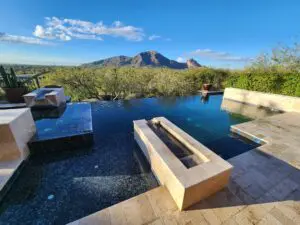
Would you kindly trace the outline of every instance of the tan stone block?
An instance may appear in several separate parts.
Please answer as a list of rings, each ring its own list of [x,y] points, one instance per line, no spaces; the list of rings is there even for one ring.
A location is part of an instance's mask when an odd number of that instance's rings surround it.
[[[291,225],[295,224],[296,225],[296,223],[287,216],[280,210],[276,207],[274,208],[270,211],[270,214],[280,222],[283,224]]]
[[[136,225],[145,224],[154,221],[158,219],[154,212],[148,199],[146,195],[139,195],[123,203],[125,203],[126,204],[122,204],[122,209],[128,225]]]
[[[292,221],[296,224],[300,224],[300,206],[296,204],[286,204],[282,203],[284,204],[278,204],[276,207],[277,209],[281,211],[283,215],[285,215],[288,219]],[[276,213],[276,212],[277,211],[273,212]],[[279,215],[278,216],[279,218]]]
[[[32,117],[30,109],[26,108],[24,109],[16,109],[0,110],[0,161],[7,161],[11,160],[24,159],[28,156],[29,152],[28,148],[27,143],[36,132],[35,124]]]
[[[23,160],[22,159],[18,159],[18,160],[9,161],[1,162],[0,165],[0,190],[2,190],[2,189],[11,177],[21,164]]]
[[[181,225],[192,224],[189,222],[185,222],[183,216],[182,217],[182,212],[177,212],[179,211],[175,212],[171,215],[165,215],[161,217],[161,221],[162,221],[164,225]],[[199,222],[201,222],[200,220]]]
[[[127,225],[126,219],[124,214],[123,211],[122,204],[116,204],[104,210],[108,210],[109,212],[111,225]]]
[[[164,223],[160,220],[162,219],[158,219],[154,221],[147,224],[148,225],[164,225]]]
[[[204,199],[221,190],[226,186],[229,180],[230,174],[229,170],[224,172],[224,173],[217,175],[219,176],[212,177],[203,181],[197,185],[195,185],[186,189],[182,207],[184,209],[198,202],[200,201],[198,200]]]
[[[226,88],[224,92],[223,98],[253,105],[267,107],[274,109],[290,112],[300,112],[300,107],[297,105],[300,105],[300,98],[282,95],[266,93],[245,90],[241,89],[233,88]]]
[[[264,218],[257,223],[259,225],[284,225],[281,223],[274,217],[270,214],[267,214]]]
[[[267,193],[255,201],[256,203],[260,205],[268,212],[272,209],[278,204],[279,204],[278,200],[276,200],[268,191]]]
[[[100,211],[80,220],[79,221],[78,225],[97,225],[101,224],[102,225],[109,225],[111,224],[110,219],[109,211],[107,210],[103,210],[101,211]]]
[[[227,221],[230,218],[236,214],[245,207],[245,206],[239,198],[238,198],[233,194],[226,188],[224,190],[220,191],[209,198],[206,201],[213,211],[218,218],[223,222]]]
[[[181,214],[182,219],[183,217],[184,223],[184,224],[188,224],[189,223],[193,224],[197,224],[203,221],[205,221],[205,219],[203,215],[200,210],[185,210],[187,211],[182,211]]]
[[[237,223],[241,225],[254,224],[255,224],[264,217],[267,213],[267,212],[264,208],[259,205],[249,205],[238,213],[234,218]]]
[[[205,219],[205,220],[209,222],[209,224],[215,225],[219,225],[223,223],[222,222],[219,217],[215,214],[211,207],[207,202],[208,201],[204,200],[200,202],[196,204],[195,204],[188,209],[186,210],[189,211],[197,211],[197,212],[202,214],[202,215]]]
[[[134,121],[135,138],[150,164],[152,171],[157,178],[160,184],[165,185],[173,198],[177,206],[180,210],[184,209],[199,201],[224,188],[228,182],[232,166],[227,162],[221,158],[169,121],[163,117],[153,118],[153,121],[159,122],[161,126],[169,132],[174,137],[190,150],[196,156],[200,159],[199,164],[191,168],[186,168],[183,164],[159,138],[150,128],[145,120]]]
[[[156,188],[151,191],[152,192],[147,192],[146,194],[151,205],[156,215],[156,216],[160,216],[167,215],[174,213],[176,210],[177,212],[177,206],[173,199],[169,197],[171,196],[170,195],[168,191],[165,187],[159,187],[161,188]]]
[[[230,219],[223,223],[222,225],[239,225],[233,218],[231,219]]]

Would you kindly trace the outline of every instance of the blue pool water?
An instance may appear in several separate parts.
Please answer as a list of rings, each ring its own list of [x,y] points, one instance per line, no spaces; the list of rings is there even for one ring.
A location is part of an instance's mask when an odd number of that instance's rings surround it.
[[[222,100],[222,96],[210,96],[208,102],[203,103],[200,96],[193,96],[178,98],[151,98],[126,101],[92,103],[92,114],[94,138],[94,143],[92,147],[70,151],[47,153],[31,156],[8,194],[1,204],[0,211],[0,224],[65,224],[144,192],[158,185],[133,137],[133,128],[132,121],[139,119],[150,119],[157,116],[164,116],[204,144],[226,159],[255,147],[239,139],[230,137],[229,126],[250,120],[242,116],[221,111],[220,107]]]

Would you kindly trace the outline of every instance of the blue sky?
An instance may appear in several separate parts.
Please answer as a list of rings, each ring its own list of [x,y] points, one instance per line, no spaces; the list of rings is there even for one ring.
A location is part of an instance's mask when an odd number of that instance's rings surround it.
[[[168,1],[159,0],[143,1],[128,1],[75,0],[71,1],[61,0],[2,0],[0,18],[0,63],[56,64],[75,65],[112,56],[121,55],[132,56],[139,52],[149,50],[155,50],[172,59],[182,61],[192,57],[202,64],[215,67],[226,67],[237,68],[242,67],[258,54],[268,51],[279,43],[289,44],[298,39],[300,32],[300,0],[226,0]]]

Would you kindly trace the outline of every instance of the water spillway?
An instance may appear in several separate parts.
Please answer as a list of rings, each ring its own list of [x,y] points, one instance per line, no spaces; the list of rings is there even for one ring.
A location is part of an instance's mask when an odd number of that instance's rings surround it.
[[[151,121],[141,120],[133,121],[134,125],[134,137],[148,161],[153,172],[160,184],[166,186],[177,205],[180,210],[187,208],[192,205],[222,189],[227,185],[230,175],[232,169],[232,165],[196,140],[164,117],[155,117]]]

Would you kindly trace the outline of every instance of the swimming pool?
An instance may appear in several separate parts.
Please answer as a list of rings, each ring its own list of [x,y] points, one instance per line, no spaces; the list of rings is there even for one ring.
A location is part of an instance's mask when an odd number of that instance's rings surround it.
[[[201,96],[194,96],[171,98],[150,98],[125,101],[107,102],[103,101],[92,103],[92,113],[94,137],[94,143],[93,147],[71,151],[47,153],[30,157],[19,177],[1,205],[0,221],[6,224],[52,224],[64,224],[80,218],[156,187],[157,183],[133,137],[133,120],[142,119],[149,119],[159,116],[164,116],[198,140],[226,159],[256,147],[232,136],[229,131],[230,125],[248,121],[251,119],[235,114],[231,114],[220,109],[222,99],[221,95],[209,96],[208,102],[201,102]]]

